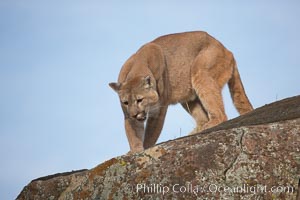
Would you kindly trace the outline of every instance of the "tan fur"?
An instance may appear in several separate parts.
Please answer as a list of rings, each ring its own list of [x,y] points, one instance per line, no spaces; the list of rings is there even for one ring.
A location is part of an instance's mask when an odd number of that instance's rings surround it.
[[[118,83],[110,83],[110,85],[119,95],[125,118],[125,128],[131,151],[136,152],[155,145],[163,126],[168,105],[172,104],[181,103],[187,112],[192,115],[198,125],[192,133],[192,134],[211,127],[227,120],[224,108],[221,91],[224,85],[228,83],[234,104],[240,114],[247,113],[253,109],[245,93],[236,65],[233,55],[218,41],[206,33],[201,31],[173,34],[160,37],[151,42],[144,45],[133,55],[129,58],[123,66],[119,75]],[[147,117],[146,126],[143,125]]]

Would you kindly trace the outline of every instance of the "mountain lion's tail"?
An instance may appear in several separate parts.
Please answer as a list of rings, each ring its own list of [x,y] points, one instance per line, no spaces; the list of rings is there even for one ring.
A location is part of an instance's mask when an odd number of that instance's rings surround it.
[[[232,99],[234,104],[240,115],[244,114],[253,110],[253,108],[246,94],[237,68],[236,62],[234,59],[234,64],[232,76],[228,82],[228,84]]]

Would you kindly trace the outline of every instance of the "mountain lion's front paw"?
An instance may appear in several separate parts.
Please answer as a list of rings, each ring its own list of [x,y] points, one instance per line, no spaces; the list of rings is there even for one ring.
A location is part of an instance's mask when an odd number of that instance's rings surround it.
[[[140,152],[144,150],[144,148],[143,147],[140,147],[132,149],[126,154],[132,154]]]

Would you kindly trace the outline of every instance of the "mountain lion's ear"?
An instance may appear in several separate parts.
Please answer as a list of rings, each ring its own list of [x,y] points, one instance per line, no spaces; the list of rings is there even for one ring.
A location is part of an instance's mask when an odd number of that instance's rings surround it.
[[[144,79],[144,88],[150,88],[154,85],[153,84],[151,80],[151,77],[150,76],[146,76]]]
[[[121,84],[120,83],[116,83],[112,82],[113,83],[109,83],[109,86],[116,92],[118,92],[120,90]]]

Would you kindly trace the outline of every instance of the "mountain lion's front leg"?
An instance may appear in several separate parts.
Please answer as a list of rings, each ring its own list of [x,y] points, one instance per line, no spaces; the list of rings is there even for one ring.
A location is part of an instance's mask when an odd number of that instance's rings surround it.
[[[160,134],[163,126],[167,110],[167,106],[161,106],[158,111],[154,112],[149,112],[149,116],[147,122],[145,133],[144,144],[144,148],[146,149],[151,147],[155,145]]]
[[[140,122],[134,119],[130,119],[128,118],[126,119],[125,120],[125,128],[127,137],[130,147],[130,153],[132,153],[142,151],[144,150],[143,145],[144,124],[143,122]]]

